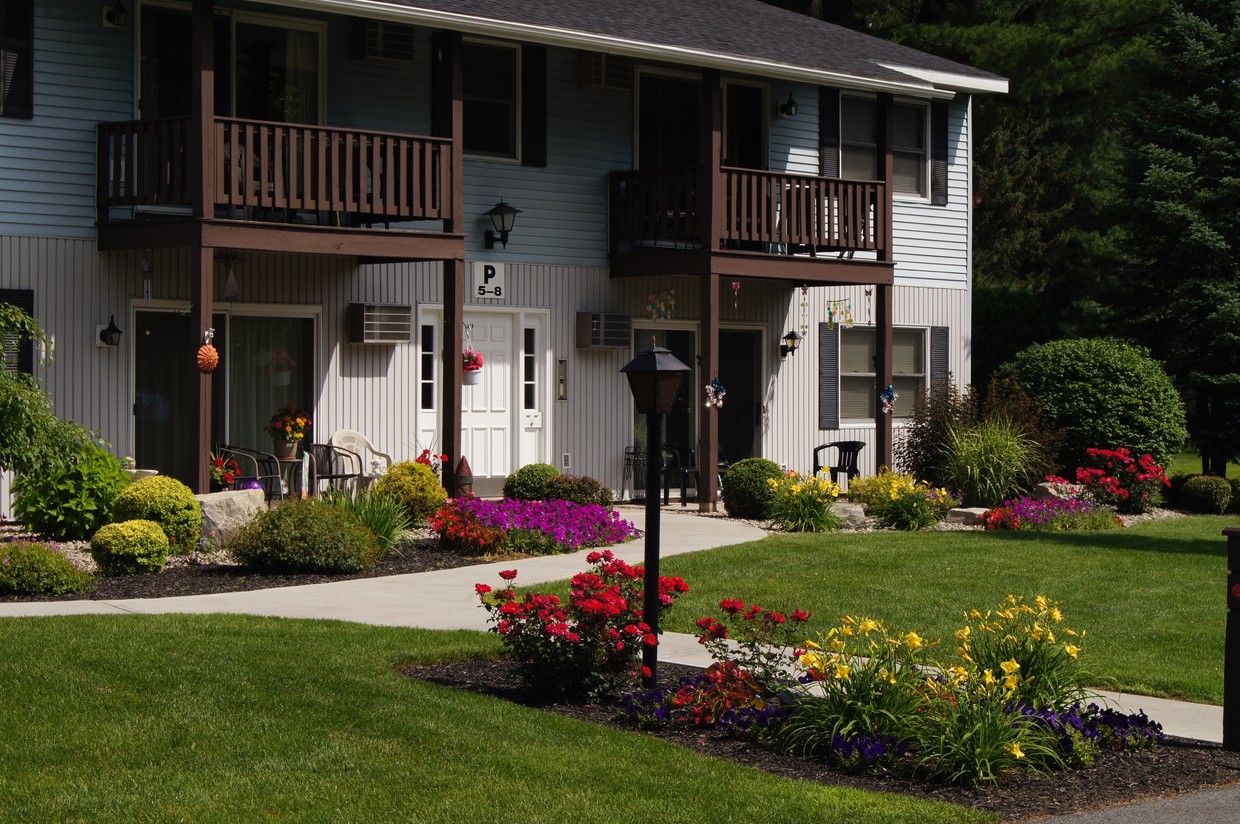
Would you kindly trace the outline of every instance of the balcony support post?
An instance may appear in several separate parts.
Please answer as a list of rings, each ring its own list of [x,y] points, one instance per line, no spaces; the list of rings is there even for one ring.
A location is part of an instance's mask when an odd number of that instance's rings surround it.
[[[718,375],[719,361],[719,329],[720,277],[716,272],[711,272],[701,276],[700,345],[702,373],[699,374],[698,387],[688,387],[691,404],[701,386]],[[696,463],[698,471],[697,485],[699,509],[703,511],[716,511],[718,495],[717,483],[718,447],[718,410],[714,407],[705,407],[700,414],[700,433]]]
[[[874,401],[876,437],[875,447],[877,466],[892,467],[893,447],[893,413],[885,413],[876,395],[892,383],[893,357],[893,294],[892,285],[876,285],[876,371],[877,377]],[[878,245],[878,260],[884,262],[892,261],[892,229],[891,222],[894,173],[893,132],[894,100],[892,94],[879,94],[878,99],[878,125],[880,174],[884,184],[882,200],[875,207],[879,212],[881,236],[874,238]],[[904,403],[913,404],[914,398],[905,398]]]
[[[696,198],[699,223],[698,231],[702,239],[702,248],[711,251],[721,248],[724,220],[724,197],[721,167],[722,157],[722,93],[721,76],[719,70],[704,70],[702,74],[702,96],[701,100],[703,145],[702,150],[702,173]]]

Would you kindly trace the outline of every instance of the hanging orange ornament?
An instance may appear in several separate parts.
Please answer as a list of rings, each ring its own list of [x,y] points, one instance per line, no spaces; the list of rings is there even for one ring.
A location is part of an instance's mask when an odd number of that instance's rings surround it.
[[[197,355],[197,365],[200,371],[204,373],[211,373],[218,367],[220,359],[218,352],[212,344],[211,341],[214,335],[214,328],[209,328],[204,335],[204,344],[198,348]]]

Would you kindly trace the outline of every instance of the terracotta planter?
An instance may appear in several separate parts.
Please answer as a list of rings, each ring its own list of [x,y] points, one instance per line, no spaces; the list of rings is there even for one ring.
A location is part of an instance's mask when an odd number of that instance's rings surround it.
[[[463,381],[464,385],[480,385],[482,378],[482,371],[480,370],[463,371]]]

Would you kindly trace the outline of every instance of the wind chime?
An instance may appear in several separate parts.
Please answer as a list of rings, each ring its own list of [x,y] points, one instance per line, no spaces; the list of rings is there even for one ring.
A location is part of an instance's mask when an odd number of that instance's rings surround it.
[[[827,329],[834,329],[837,325],[842,328],[850,328],[855,322],[851,300],[840,301],[836,300],[827,304]]]
[[[720,408],[723,406],[726,389],[715,375],[705,387],[705,406]]]
[[[803,284],[801,288],[800,311],[801,315],[800,326],[800,333],[803,339],[809,335],[809,290],[807,285]]]
[[[741,285],[739,281],[731,281],[731,287],[733,294],[733,320],[739,320],[739,309],[738,298]]]
[[[866,286],[865,291],[865,303],[866,317],[865,321],[866,325],[872,325],[872,303],[873,287]]]
[[[894,411],[896,402],[899,396],[894,390],[894,385],[888,384],[885,390],[878,395],[881,402],[881,409],[884,414],[889,414]]]

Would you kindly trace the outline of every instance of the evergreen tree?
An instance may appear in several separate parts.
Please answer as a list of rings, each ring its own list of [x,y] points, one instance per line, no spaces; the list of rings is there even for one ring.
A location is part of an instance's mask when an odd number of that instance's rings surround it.
[[[1227,461],[1240,457],[1240,127],[1240,0],[1185,0],[1171,5],[1166,27],[1153,41],[1154,49],[1131,68],[1141,95],[1135,95],[1125,143],[1124,208],[1119,214],[1127,229],[1130,263],[1111,297],[1130,336],[1142,341],[1168,364],[1188,402],[1190,435],[1203,457],[1203,472],[1224,475]]]

